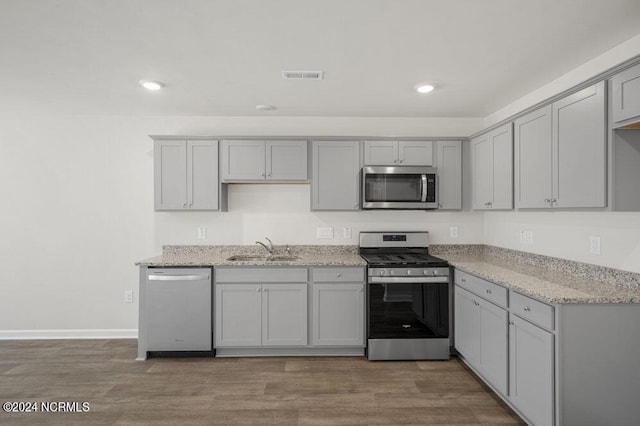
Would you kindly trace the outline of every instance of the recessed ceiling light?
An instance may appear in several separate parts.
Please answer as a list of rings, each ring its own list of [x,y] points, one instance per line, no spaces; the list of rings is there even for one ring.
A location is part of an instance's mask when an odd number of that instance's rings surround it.
[[[165,85],[163,82],[151,80],[141,80],[140,79],[139,84],[146,89],[152,91],[156,91],[161,89],[165,87]]]
[[[256,109],[262,111],[268,111],[275,110],[276,108],[276,106],[267,104],[258,104],[260,105],[256,105]]]
[[[415,86],[415,90],[419,93],[424,94],[432,92],[437,86],[437,84],[433,83],[429,82],[431,83],[421,83]]]

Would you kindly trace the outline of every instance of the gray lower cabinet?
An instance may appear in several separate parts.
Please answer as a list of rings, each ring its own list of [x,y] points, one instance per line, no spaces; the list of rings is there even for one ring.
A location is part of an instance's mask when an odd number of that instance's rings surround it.
[[[472,187],[472,209],[477,210],[506,209],[513,209],[513,141],[512,124],[509,123],[471,140],[471,165]]]
[[[486,377],[496,390],[503,395],[507,395],[507,371],[508,367],[507,360],[508,314],[506,310],[493,304],[486,300],[456,285],[454,290],[455,310],[455,342],[456,348],[475,369]]]
[[[156,211],[171,210],[218,210],[220,206],[220,189],[218,171],[218,140],[154,139],[154,205]]]
[[[510,318],[509,343],[509,400],[530,422],[537,426],[549,426],[554,424],[554,335],[531,323],[512,314]]]
[[[221,145],[221,156],[220,160],[221,178],[223,182],[228,182],[307,181],[308,177],[307,167],[308,163],[307,152],[307,140],[222,140]]]
[[[312,156],[311,209],[315,211],[330,210],[360,210],[360,193],[361,141],[313,141],[311,145],[312,149]]]
[[[212,351],[212,305],[211,290],[212,286],[211,269],[207,268],[199,269],[182,268],[168,269],[148,269],[146,285],[146,320],[145,324],[146,332],[146,351]]]
[[[364,141],[364,165],[401,166],[409,166],[413,165],[420,166],[431,166],[433,163],[433,142],[428,140],[420,141],[400,141],[379,140],[375,141]]]
[[[308,313],[307,308],[307,268],[224,268],[216,272],[215,295],[215,347],[307,346],[307,324]]]
[[[628,120],[636,119],[640,118],[640,63],[613,76],[611,80],[612,86],[611,107],[612,121],[615,123],[622,123]]]
[[[538,426],[553,425],[558,426],[636,425],[640,416],[640,405],[637,400],[640,389],[640,372],[637,368],[637,359],[640,354],[640,304],[596,303],[549,304],[462,271],[455,269],[454,300],[455,347],[466,363],[530,424]]]
[[[437,169],[438,185],[438,199],[439,209],[448,210],[457,210],[462,209],[462,141],[436,141],[435,146],[436,157],[434,165]]]
[[[316,346],[364,346],[364,335],[365,331],[364,320],[365,299],[364,268],[335,268],[312,268],[313,285],[312,304],[312,333],[313,337],[312,344]]]

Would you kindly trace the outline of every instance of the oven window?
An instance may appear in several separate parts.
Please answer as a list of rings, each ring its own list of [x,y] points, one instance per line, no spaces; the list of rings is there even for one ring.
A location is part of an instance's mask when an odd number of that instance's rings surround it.
[[[365,174],[365,201],[370,202],[420,202],[422,194],[422,175],[418,174]]]
[[[370,283],[368,290],[368,338],[373,339],[405,338],[409,339],[424,338],[435,338],[448,337],[449,331],[448,318],[449,320],[448,283],[410,284],[404,284],[392,283],[388,284]]]

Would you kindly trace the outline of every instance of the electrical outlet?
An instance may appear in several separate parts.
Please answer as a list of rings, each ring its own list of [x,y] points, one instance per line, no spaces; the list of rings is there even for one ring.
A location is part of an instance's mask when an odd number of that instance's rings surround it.
[[[601,240],[599,236],[591,236],[590,239],[590,253],[596,255],[600,255],[601,253]]]
[[[343,238],[346,239],[351,239],[352,235],[352,232],[351,227],[346,226],[348,227],[343,227]]]
[[[533,232],[531,231],[526,231],[526,244],[529,245],[533,245]]]
[[[458,238],[458,227],[456,226],[451,226],[450,229],[450,237],[453,238]]]
[[[526,236],[526,231],[522,230],[520,230],[520,243],[522,244],[526,244],[527,241]]]
[[[133,303],[133,290],[128,290],[124,292],[124,302],[127,303]]]
[[[317,228],[317,238],[322,239],[333,239],[334,237],[334,228],[330,227],[325,227],[327,228]]]
[[[205,227],[198,227],[197,230],[197,238],[200,239],[206,239],[207,235],[207,228]]]

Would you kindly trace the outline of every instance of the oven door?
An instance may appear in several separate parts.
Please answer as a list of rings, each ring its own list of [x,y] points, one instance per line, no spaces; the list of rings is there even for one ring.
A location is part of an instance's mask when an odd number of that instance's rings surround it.
[[[449,309],[448,296],[449,286],[448,282],[413,282],[409,283],[395,282],[388,282],[384,283],[368,283],[368,339],[418,339],[449,338]]]
[[[362,172],[362,205],[364,209],[437,209],[437,189],[435,168],[427,167],[386,167],[378,166],[376,167],[363,167]]]

